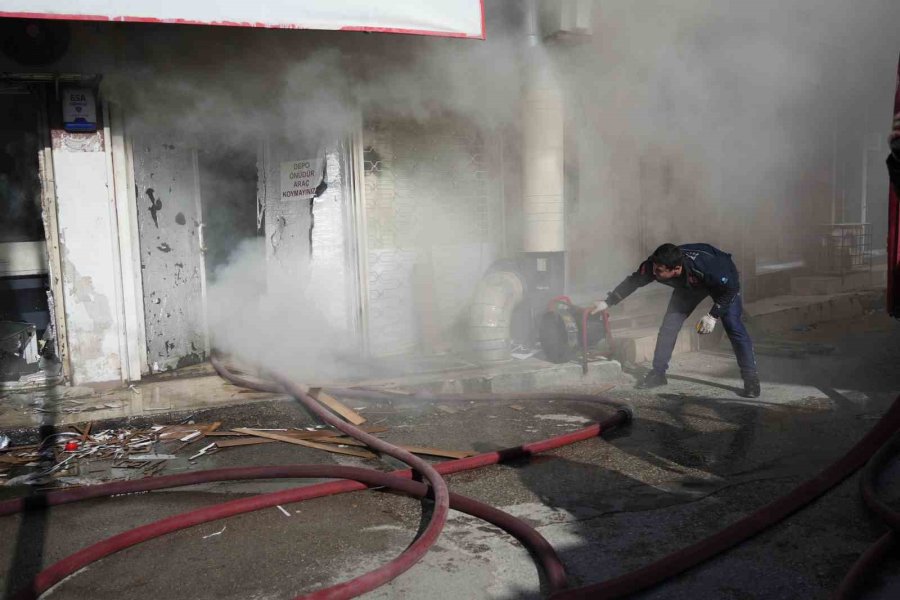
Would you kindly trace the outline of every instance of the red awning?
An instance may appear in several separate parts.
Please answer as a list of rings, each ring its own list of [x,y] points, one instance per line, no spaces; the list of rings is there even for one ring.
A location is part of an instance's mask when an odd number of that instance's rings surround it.
[[[60,0],[4,0],[0,6],[0,17],[60,19],[73,20],[153,22],[251,27],[383,32],[484,39],[484,17],[483,0],[391,0],[387,2],[374,2],[370,0],[322,0],[318,2],[287,0],[257,0],[253,2],[222,2],[213,0]]]

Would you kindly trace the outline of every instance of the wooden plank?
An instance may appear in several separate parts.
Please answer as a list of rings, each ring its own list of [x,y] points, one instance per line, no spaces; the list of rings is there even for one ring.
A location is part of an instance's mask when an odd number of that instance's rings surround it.
[[[413,454],[421,454],[425,455],[459,459],[476,455],[477,452],[448,450],[430,447],[393,444]],[[365,444],[352,438],[341,437],[339,438],[328,438],[320,440],[320,443],[349,445],[354,446],[365,446]]]
[[[255,436],[294,444],[340,454],[345,454],[365,458],[375,458],[375,455],[369,451],[340,448],[297,438],[272,432],[259,431],[243,428],[237,428],[235,431]]]
[[[0,450],[0,453],[12,453],[20,451],[31,450],[36,449],[40,446],[37,443],[32,445],[12,446],[7,447],[6,449]]]
[[[245,446],[276,442],[275,440],[260,438],[243,433],[233,432],[221,432],[212,434],[215,435],[239,437],[238,439],[226,440],[216,442],[217,447],[222,448]],[[328,430],[323,430],[314,432],[293,431],[282,434],[298,439],[303,439],[321,441],[334,437],[343,437],[343,432]],[[389,430],[385,427],[369,427],[362,429],[370,433],[379,433]]]
[[[366,419],[336,399],[325,392],[320,388],[310,388],[310,395],[322,404],[349,422],[354,425],[360,425],[366,422]]]
[[[343,432],[337,430],[327,429],[308,431],[296,429],[280,432],[275,432],[281,434],[299,438],[300,439],[314,439],[326,437],[346,436]],[[222,431],[212,432],[205,435],[215,437],[245,437],[249,435],[232,430],[230,431]],[[389,427],[377,426],[370,427],[361,427],[360,429],[368,433],[380,433],[388,431]],[[255,430],[255,428],[247,428]]]
[[[248,436],[245,438],[229,440],[216,441],[216,446],[220,448],[224,448],[272,443],[276,443],[276,440],[266,439],[253,436]]]

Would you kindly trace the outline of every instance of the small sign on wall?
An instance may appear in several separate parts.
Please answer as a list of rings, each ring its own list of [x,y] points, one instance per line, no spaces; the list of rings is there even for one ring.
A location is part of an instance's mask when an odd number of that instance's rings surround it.
[[[296,200],[307,200],[314,197],[318,186],[322,182],[324,160],[321,158],[299,160],[281,163],[281,193],[280,197],[281,201]]]
[[[62,105],[64,130],[72,132],[95,132],[97,128],[96,103],[93,90],[86,88],[68,88],[63,91]]]

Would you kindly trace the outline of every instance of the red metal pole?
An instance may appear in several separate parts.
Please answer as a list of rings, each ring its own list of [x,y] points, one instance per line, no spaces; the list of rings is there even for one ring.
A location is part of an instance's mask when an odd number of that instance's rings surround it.
[[[891,183],[889,201],[888,244],[887,252],[888,265],[887,309],[889,314],[896,318],[900,318],[900,189]],[[897,85],[895,92],[894,111],[893,116],[900,115],[900,61],[898,61]]]

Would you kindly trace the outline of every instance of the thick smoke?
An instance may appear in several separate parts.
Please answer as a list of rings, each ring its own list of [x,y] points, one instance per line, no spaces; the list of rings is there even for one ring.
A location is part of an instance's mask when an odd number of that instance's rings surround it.
[[[578,218],[570,218],[570,241],[585,255],[573,257],[573,280],[585,290],[614,285],[625,264],[634,264],[660,242],[710,241],[734,253],[744,274],[752,274],[755,260],[776,260],[801,254],[818,231],[817,226],[831,221],[832,196],[838,197],[835,221],[859,221],[863,137],[886,129],[897,54],[895,26],[900,20],[900,3],[878,0],[857,4],[836,0],[773,2],[650,1],[638,3],[612,1],[598,2],[593,39],[579,47],[555,51],[565,82],[581,177],[577,203]],[[832,162],[851,167],[833,178]],[[886,211],[874,211],[869,219],[884,222]],[[883,168],[869,174],[884,185]]]
[[[689,0],[596,1],[591,37],[546,42],[544,49],[555,67],[567,103],[567,235],[570,287],[585,294],[606,292],[658,243],[708,241],[734,253],[746,279],[758,259],[778,260],[802,252],[822,222],[857,219],[862,192],[858,172],[865,136],[887,129],[897,53],[896,34],[900,5],[894,0],[762,0],[757,2]],[[333,146],[356,128],[360,117],[419,126],[455,118],[504,150],[490,173],[497,199],[505,203],[507,237],[497,245],[517,248],[519,99],[525,79],[527,2],[487,1],[487,42],[401,36],[120,25],[115,48],[97,48],[97,70],[105,72],[104,93],[125,107],[131,135],[163,130],[199,145],[258,148],[262,139],[282,147],[298,140]],[[265,265],[265,238],[235,243],[230,259],[212,275],[210,323],[215,341],[230,350],[286,368],[304,363],[317,373],[354,350],[356,341],[322,314],[334,297],[356,293],[342,282],[296,279],[313,267],[301,263],[274,298]],[[417,214],[414,250],[447,236],[448,208],[459,199],[450,191]],[[478,279],[431,264],[431,279],[467,293]],[[412,308],[422,314],[434,313],[442,293],[429,283]],[[427,207],[428,193],[414,200]],[[833,165],[853,165],[837,174]],[[873,208],[871,220],[885,218]],[[881,182],[882,170],[869,175]],[[427,188],[429,173],[417,189]]]

